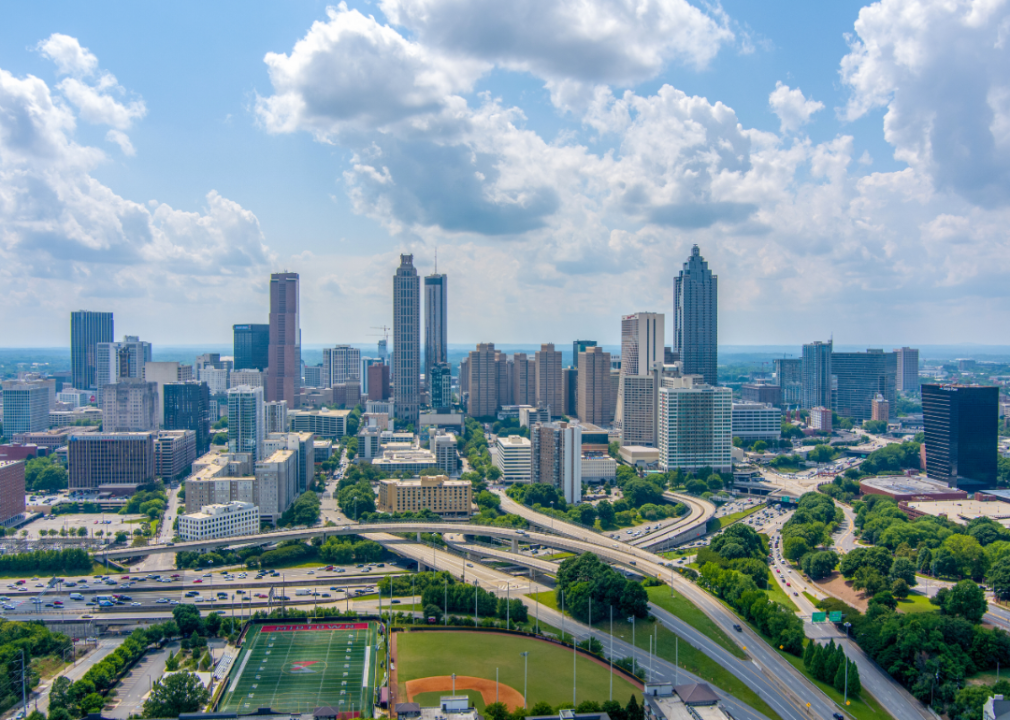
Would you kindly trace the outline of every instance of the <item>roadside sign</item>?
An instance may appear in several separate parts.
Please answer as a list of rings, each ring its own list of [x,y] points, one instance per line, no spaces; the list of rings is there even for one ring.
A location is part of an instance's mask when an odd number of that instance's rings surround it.
[[[812,612],[812,623],[822,623],[826,621],[827,617],[826,612]]]
[[[838,623],[842,622],[842,611],[831,611],[829,614],[829,618],[830,622],[834,623]]]

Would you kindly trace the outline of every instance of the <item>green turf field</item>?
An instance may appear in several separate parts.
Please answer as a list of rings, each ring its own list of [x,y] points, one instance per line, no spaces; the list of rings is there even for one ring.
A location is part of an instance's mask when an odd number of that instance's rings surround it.
[[[220,712],[253,713],[260,707],[269,707],[275,712],[305,713],[321,706],[332,706],[344,711],[370,715],[373,697],[377,630],[376,623],[356,622],[313,623],[276,621],[253,628],[247,637],[220,707]]]

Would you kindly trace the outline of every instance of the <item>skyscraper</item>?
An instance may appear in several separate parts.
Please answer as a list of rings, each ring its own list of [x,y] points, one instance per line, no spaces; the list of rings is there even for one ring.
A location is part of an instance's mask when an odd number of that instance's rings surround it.
[[[390,394],[389,371],[389,366],[384,364],[376,364],[367,366],[367,371],[368,399],[374,401],[381,401],[389,399]]]
[[[515,353],[511,364],[513,365],[511,398],[514,405],[536,405],[536,375],[535,362],[524,353]]]
[[[72,382],[75,389],[87,390],[97,388],[97,344],[103,342],[112,342],[114,335],[113,312],[82,311],[71,312],[71,346]]]
[[[540,407],[549,407],[552,417],[559,416],[563,413],[562,360],[560,351],[555,350],[555,346],[551,343],[541,344],[541,349],[535,353],[536,381],[536,404]]]
[[[2,417],[4,434],[10,437],[18,433],[38,432],[46,430],[49,426],[49,389],[46,384],[39,382],[25,382],[14,380],[3,382],[3,413]]]
[[[269,362],[270,324],[238,324],[233,326],[234,368],[240,370],[248,369],[267,370]]]
[[[287,272],[271,274],[270,291],[268,366],[266,376],[265,399],[269,401],[286,400],[289,408],[298,408],[301,385],[301,361],[299,295],[299,274]]]
[[[498,398],[499,380],[498,356],[493,343],[480,343],[475,350],[469,353],[467,366],[469,373],[469,394],[467,408],[467,413],[472,417],[490,417],[495,415],[500,405]]]
[[[690,257],[674,282],[673,352],[679,355],[685,375],[702,375],[706,384],[717,386],[717,330],[718,278],[712,274],[697,245],[693,245]]]
[[[327,387],[352,381],[361,381],[361,357],[360,350],[346,345],[339,345],[333,348],[325,348],[323,352],[322,387]]]
[[[146,364],[152,361],[152,351],[151,344],[140,340],[135,336],[125,336],[122,342],[106,342],[98,343],[96,351],[96,376],[98,400],[100,405],[105,386],[127,380],[144,380]]]
[[[450,410],[452,403],[451,380],[451,368],[447,362],[433,364],[430,368],[429,382],[430,402],[431,406],[440,412]]]
[[[872,401],[879,393],[888,404],[892,417],[896,410],[896,381],[897,353],[885,353],[879,349],[871,349],[864,353],[843,353],[833,352],[831,356],[831,373],[833,377],[834,403],[831,407],[840,416],[859,421],[872,419]]]
[[[655,383],[652,373],[657,363],[662,363],[665,357],[664,344],[664,315],[660,313],[642,312],[622,317],[622,341],[621,368],[614,422],[621,430],[622,444],[652,446],[655,438]]]
[[[430,378],[432,365],[439,363],[444,363],[448,362],[447,347],[447,276],[443,274],[438,274],[436,265],[436,273],[425,277],[424,281],[425,291],[425,375],[430,390],[431,384]]]
[[[717,471],[730,471],[732,467],[732,392],[730,388],[714,387],[704,383],[696,384],[692,376],[678,378],[666,378],[658,392],[658,433],[659,465],[662,470],[711,468]]]
[[[919,358],[919,353],[918,349],[903,347],[894,351],[897,356],[897,375],[896,379],[897,389],[902,392],[918,393],[920,385],[918,372]]]
[[[254,461],[263,459],[263,445],[266,432],[265,412],[262,388],[245,386],[228,389],[228,449],[230,453],[251,453]]]
[[[158,413],[159,409],[158,386],[157,382],[148,382],[141,380],[124,378],[103,388],[101,405],[102,409],[103,431],[109,433],[157,431],[160,424]]]
[[[568,503],[581,503],[582,469],[582,430],[580,426],[561,422],[537,423],[530,429],[531,451],[531,482],[552,485],[562,493]]]
[[[773,366],[777,384],[781,389],[781,402],[783,406],[798,405],[802,403],[803,375],[803,362],[801,358],[782,358],[773,360]]]
[[[578,375],[578,398],[577,405],[579,418],[582,422],[603,426],[611,421],[606,416],[608,405],[607,397],[610,390],[610,354],[597,347],[589,347],[580,353]]]
[[[922,384],[921,388],[924,424],[926,467],[928,476],[970,493],[996,487],[998,459],[998,386]]]
[[[573,343],[573,353],[572,366],[576,368],[576,369],[580,367],[579,363],[580,363],[579,355],[589,348],[598,346],[596,341],[582,340],[575,340]]]
[[[210,393],[208,384],[196,381],[167,383],[163,387],[163,401],[164,415],[163,428],[167,430],[191,430],[195,431],[197,455],[201,455],[209,451],[210,439]]]
[[[411,424],[417,425],[420,402],[419,381],[420,302],[418,274],[413,265],[413,255],[400,255],[400,263],[393,280],[393,374],[395,409],[397,418]]]
[[[833,341],[823,342],[818,341],[804,345],[802,351],[802,394],[801,403],[804,408],[823,407],[832,408],[832,359]]]

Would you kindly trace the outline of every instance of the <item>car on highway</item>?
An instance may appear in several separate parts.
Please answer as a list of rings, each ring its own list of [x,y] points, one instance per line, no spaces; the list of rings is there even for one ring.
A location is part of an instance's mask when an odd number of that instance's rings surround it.
[[[193,581],[193,584],[199,584],[203,582],[203,580],[199,578],[198,578]]]
[[[169,602],[169,599],[165,598],[160,598],[156,600],[156,603],[161,604],[165,604]]]

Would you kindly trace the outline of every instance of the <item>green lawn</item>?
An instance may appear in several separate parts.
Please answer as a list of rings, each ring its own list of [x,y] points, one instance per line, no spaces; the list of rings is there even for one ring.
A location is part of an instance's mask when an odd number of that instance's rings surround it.
[[[793,612],[797,612],[799,609],[793,600],[791,595],[786,592],[789,588],[784,589],[774,580],[770,578],[768,582],[768,587],[765,591],[771,601],[778,603]]]
[[[723,632],[721,628],[717,625],[695,605],[679,594],[671,595],[670,587],[653,587],[647,589],[650,601],[658,606],[674,615],[704,634],[712,640],[740,659],[744,659],[748,657],[744,651]]]
[[[849,698],[850,705],[845,708],[847,712],[858,720],[894,720],[891,716],[864,687],[859,699]],[[839,705],[844,705],[843,694],[835,690],[833,686],[813,679],[803,666],[802,659],[782,651],[777,651],[830,698]]]
[[[763,508],[765,506],[759,504],[745,510],[718,518],[720,523],[720,529],[745,518]]]
[[[575,557],[574,553],[568,552],[561,552],[548,555],[538,555],[537,557],[542,560],[554,562],[555,561],[560,561],[568,558]]]
[[[928,597],[919,593],[910,593],[905,600],[899,600],[897,609],[905,613],[912,613],[933,612],[938,610],[938,607],[930,603]]]
[[[448,632],[418,632],[400,634],[397,639],[399,697],[406,698],[404,683],[411,679],[451,674],[466,675],[494,680],[497,669],[500,682],[522,693],[524,685],[524,659],[520,653],[528,652],[527,692],[529,706],[543,700],[555,706],[572,700],[573,654],[571,650],[532,638],[486,633]],[[601,702],[609,700],[610,670],[579,654],[576,659],[577,701],[590,700]],[[640,692],[622,676],[615,674],[613,678],[613,697],[623,703],[632,695],[640,696]]]

